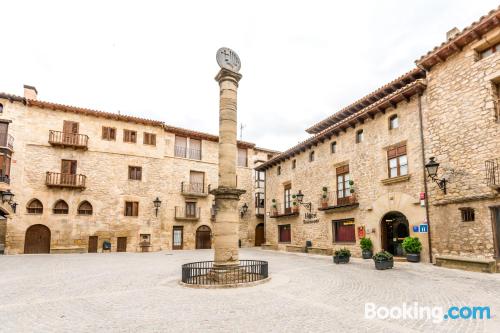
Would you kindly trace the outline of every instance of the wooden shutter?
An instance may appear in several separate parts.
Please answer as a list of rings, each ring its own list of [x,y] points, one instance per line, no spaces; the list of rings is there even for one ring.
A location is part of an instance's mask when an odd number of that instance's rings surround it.
[[[78,122],[68,121],[65,120],[63,123],[63,132],[66,133],[78,134],[79,128],[79,124]]]
[[[338,167],[336,168],[336,172],[337,176],[339,174],[349,173],[349,165],[343,165],[345,166]]]

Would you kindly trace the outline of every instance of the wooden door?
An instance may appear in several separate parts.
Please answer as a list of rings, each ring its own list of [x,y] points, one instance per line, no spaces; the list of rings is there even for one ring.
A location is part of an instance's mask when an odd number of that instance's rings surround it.
[[[61,178],[60,180],[61,184],[72,185],[76,185],[76,181],[77,161],[73,160],[62,160],[61,165]]]
[[[210,249],[211,247],[211,229],[207,226],[201,226],[197,229],[196,234],[196,249]]]
[[[497,259],[498,258],[500,258],[500,207],[496,207],[492,209],[492,214],[493,222],[494,234],[495,250]]]
[[[50,242],[51,236],[50,229],[45,226],[40,224],[36,224],[28,228],[26,232],[25,239],[24,254],[33,254],[50,253]]]
[[[89,236],[88,249],[88,253],[97,253],[98,243],[98,236]]]
[[[183,227],[181,226],[174,226],[173,229],[173,242],[172,249],[175,250],[179,250],[183,248]]]
[[[75,145],[79,143],[77,141],[79,128],[79,123],[71,121],[64,121],[63,124],[63,142],[68,144],[72,144]]]
[[[117,240],[117,252],[126,252],[127,244],[127,237],[118,237]]]
[[[257,225],[255,231],[255,246],[260,246],[264,243],[265,243],[264,229],[264,225],[265,224],[261,223]]]

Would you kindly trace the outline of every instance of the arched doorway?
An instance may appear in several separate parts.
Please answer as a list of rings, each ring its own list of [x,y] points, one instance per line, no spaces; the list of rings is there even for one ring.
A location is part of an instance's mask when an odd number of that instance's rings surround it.
[[[265,244],[264,227],[264,223],[260,223],[256,226],[255,233],[255,246],[261,246],[264,242]]]
[[[382,248],[387,251],[396,256],[402,256],[403,254],[402,243],[405,237],[409,237],[409,225],[405,215],[399,212],[389,212],[382,218],[381,225],[381,240]]]
[[[196,232],[196,249],[210,249],[211,247],[211,229],[207,226],[203,225],[198,228]]]
[[[50,253],[50,245],[51,233],[49,228],[45,226],[40,224],[36,224],[31,226],[26,230],[24,252],[26,254],[31,254]]]
[[[2,254],[4,253],[5,243],[6,234],[7,220],[8,213],[4,211],[4,210],[0,208],[0,254]]]

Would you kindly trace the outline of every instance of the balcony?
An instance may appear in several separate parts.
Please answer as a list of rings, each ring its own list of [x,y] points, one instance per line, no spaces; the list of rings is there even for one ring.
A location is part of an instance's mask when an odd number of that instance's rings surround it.
[[[88,149],[88,136],[83,134],[65,133],[65,132],[50,130],[49,133],[49,142],[52,146],[67,147],[71,147],[77,149],[84,149],[84,150]]]
[[[13,146],[14,138],[13,136],[7,133],[0,133],[0,148],[8,148],[9,150],[13,150]]]
[[[495,158],[497,159],[493,159],[485,161],[486,177],[486,182],[488,186],[499,191],[500,191],[500,158]]]
[[[50,172],[46,172],[46,185],[49,187],[70,188],[83,189],[86,187],[86,176],[81,174],[66,174]]]
[[[271,203],[270,219],[271,218],[279,218],[297,216],[299,215],[299,210],[297,205],[295,210],[290,207],[291,208],[286,208],[282,209],[281,204],[277,203]]]
[[[181,193],[186,196],[204,197],[208,196],[210,190],[210,186],[209,184],[206,188],[203,183],[195,183],[181,182]]]
[[[327,198],[323,198],[320,196],[318,208],[319,211],[342,211],[354,209],[358,207],[359,203],[357,197],[354,193],[349,193],[348,192],[349,196],[337,197],[336,193],[328,193]]]
[[[185,207],[181,207],[177,206],[175,208],[175,220],[184,221],[198,221],[200,217],[200,215],[201,209],[197,207],[198,208],[186,210]]]
[[[265,213],[265,208],[263,207],[256,207],[255,210],[255,216],[258,217],[264,217]]]

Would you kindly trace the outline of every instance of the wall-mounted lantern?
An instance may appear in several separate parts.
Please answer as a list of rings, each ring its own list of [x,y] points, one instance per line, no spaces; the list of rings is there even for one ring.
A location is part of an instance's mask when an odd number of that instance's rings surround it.
[[[243,203],[245,204],[240,208],[240,215],[242,219],[243,217],[247,212],[248,210],[248,206],[247,203]]]
[[[160,207],[162,202],[159,198],[158,196],[153,202],[154,203],[156,218],[158,215],[158,211]]]
[[[303,206],[311,212],[312,210],[312,202],[305,203],[303,202],[304,194],[303,194],[300,189],[296,195],[296,198],[298,203]]]
[[[2,199],[2,203],[3,203],[7,202],[11,207],[14,213],[16,212],[17,203],[13,202],[13,198],[15,195],[9,190],[5,190],[7,191],[0,191],[0,194]]]
[[[435,157],[430,157],[430,158],[429,162],[425,165],[425,167],[428,173],[428,177],[438,184],[439,188],[443,191],[444,194],[446,194],[446,185],[447,181],[445,178],[439,179],[438,179],[437,175],[438,169],[440,164],[435,161]]]

